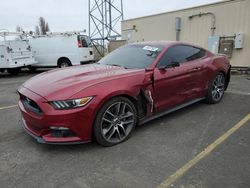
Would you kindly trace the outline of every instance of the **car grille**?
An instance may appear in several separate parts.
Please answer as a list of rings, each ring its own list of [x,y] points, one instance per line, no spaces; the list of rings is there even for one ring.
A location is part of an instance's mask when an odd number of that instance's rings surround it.
[[[29,98],[23,95],[21,95],[21,100],[26,109],[28,109],[28,110],[33,112],[39,115],[43,114],[42,113],[42,111],[41,108],[35,103],[37,102],[35,102]]]

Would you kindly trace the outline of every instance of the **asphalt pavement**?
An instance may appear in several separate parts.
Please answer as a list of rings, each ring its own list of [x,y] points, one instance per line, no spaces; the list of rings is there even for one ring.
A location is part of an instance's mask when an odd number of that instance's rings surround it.
[[[117,146],[106,148],[93,143],[71,146],[60,146],[39,144],[22,130],[20,113],[17,105],[18,97],[15,91],[24,81],[37,74],[25,72],[17,76],[10,76],[6,74],[0,75],[0,161],[0,187],[10,187],[31,188],[36,187],[53,188],[59,187],[90,188],[94,187],[109,188],[127,187],[132,188],[150,188],[157,187],[196,156],[208,146],[243,119],[250,111],[250,80],[247,80],[248,75],[238,75],[232,76],[232,81],[221,103],[214,105],[209,105],[203,102],[198,103],[150,122],[137,128],[129,140]],[[169,187],[184,188],[250,188],[250,121],[244,125],[238,129],[210,153],[173,182]]]

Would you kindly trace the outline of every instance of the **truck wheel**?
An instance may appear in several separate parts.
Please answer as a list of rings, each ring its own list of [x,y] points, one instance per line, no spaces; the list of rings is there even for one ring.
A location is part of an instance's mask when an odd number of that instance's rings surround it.
[[[28,66],[28,68],[30,71],[31,72],[35,72],[37,69],[37,67]]]
[[[20,71],[22,69],[18,68],[9,68],[11,69],[7,69],[7,72],[12,75],[17,75]]]
[[[59,68],[62,68],[71,66],[71,63],[69,59],[63,58],[59,60],[58,64]]]

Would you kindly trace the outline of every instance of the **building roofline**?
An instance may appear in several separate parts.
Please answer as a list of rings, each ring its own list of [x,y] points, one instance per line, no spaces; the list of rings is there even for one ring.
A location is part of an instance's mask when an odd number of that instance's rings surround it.
[[[179,9],[171,11],[159,13],[145,16],[138,17],[125,20],[121,21],[123,22],[136,20],[141,19],[157,16],[162,15],[173,13],[189,10],[196,8],[200,8],[207,7],[213,5],[223,4],[232,2],[247,1],[245,0],[220,0],[220,1],[213,3],[207,4],[191,7],[186,8],[182,9]]]

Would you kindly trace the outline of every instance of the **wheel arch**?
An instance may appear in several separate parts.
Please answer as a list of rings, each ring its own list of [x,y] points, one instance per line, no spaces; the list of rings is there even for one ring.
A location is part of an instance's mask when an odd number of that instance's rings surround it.
[[[135,104],[135,106],[137,110],[139,117],[141,116],[142,117],[146,115],[147,111],[147,103],[149,103],[149,102],[145,95],[145,90],[142,89],[144,88],[139,88],[135,91],[137,92],[125,91],[116,91],[103,98],[102,103],[98,105],[98,107],[95,113],[95,115],[96,115],[103,105],[107,102],[113,98],[118,97],[124,97],[128,99]]]
[[[93,124],[91,128],[92,141],[93,140],[95,140],[94,129],[94,125],[96,121],[98,113],[106,103],[107,103],[111,100],[115,98],[122,97],[126,98],[132,102],[134,105],[135,103],[135,107],[137,111],[138,114],[138,109],[137,107],[138,101],[135,97],[130,94],[126,93],[118,93],[116,94],[112,94],[104,98],[100,104],[99,104],[95,110],[94,115],[94,119]]]
[[[60,64],[60,63],[62,60],[66,60],[69,61],[69,62],[72,67],[72,63],[71,60],[67,57],[63,56],[59,58],[58,57],[57,64],[58,68]]]
[[[131,102],[136,103],[138,102],[136,97],[132,94],[129,92],[119,91],[115,91],[117,92],[114,92],[104,97],[103,98],[95,110],[95,117],[97,114],[103,106],[105,104],[109,101],[114,98],[120,97],[124,97],[130,100]]]
[[[229,84],[231,76],[231,66],[229,61],[226,57],[225,55],[215,55],[212,62],[213,66],[213,69],[215,73],[214,76],[219,73],[221,73],[225,76],[226,80],[226,84],[225,89],[226,90]]]
[[[231,66],[227,72],[225,70],[221,70],[217,73],[221,73],[225,76],[226,80],[225,91],[227,90],[230,80],[231,76]]]

